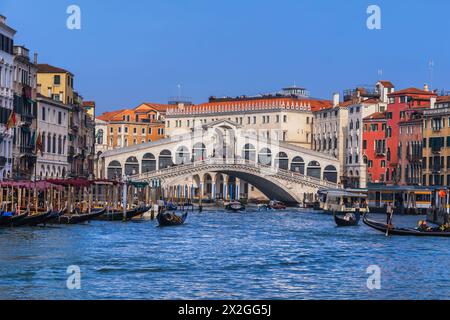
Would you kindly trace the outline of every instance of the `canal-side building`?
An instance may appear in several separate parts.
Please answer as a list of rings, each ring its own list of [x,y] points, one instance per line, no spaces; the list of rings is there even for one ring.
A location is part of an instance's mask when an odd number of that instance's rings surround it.
[[[312,150],[324,153],[334,157],[339,160],[340,166],[342,169],[344,167],[346,159],[345,146],[344,142],[347,136],[348,116],[348,111],[347,106],[353,102],[349,101],[340,103],[339,94],[334,94],[333,99],[333,108],[322,108],[313,112],[314,116],[313,127],[313,143]]]
[[[431,103],[431,99],[435,99],[437,96],[435,92],[430,92],[426,85],[423,90],[416,88],[409,88],[392,93],[388,95],[389,99],[389,103],[387,109],[387,126],[386,131],[387,147],[386,154],[387,160],[386,179],[387,183],[396,185],[401,183],[401,170],[399,146],[400,144],[400,128],[399,123],[404,120],[407,120],[406,116],[409,110],[419,110],[428,109]]]
[[[397,150],[399,159],[400,177],[399,185],[422,185],[422,172],[423,136],[422,132],[423,128],[423,109],[410,109],[405,111],[404,117],[400,121],[398,125],[399,127],[399,142]]]
[[[83,104],[83,98],[79,93],[74,90],[74,75],[69,71],[59,67],[52,66],[48,64],[38,64],[38,72],[37,76],[38,82],[38,91],[42,96],[66,106],[68,108],[67,123],[67,160],[70,166],[66,171],[66,177],[77,178],[88,178],[93,177],[94,170],[95,150],[95,126],[94,119],[88,114],[93,108],[86,108]],[[56,113],[56,110],[52,111]]]
[[[371,86],[359,87],[355,89],[346,90],[344,93],[344,102],[348,102],[346,106],[348,113],[348,118],[347,135],[345,141],[345,149],[346,159],[344,167],[342,180],[345,187],[350,188],[365,188],[367,185],[367,166],[364,161],[363,154],[363,133],[362,129],[363,119],[375,113],[382,113],[386,110],[387,104],[387,98],[389,94],[395,90],[393,84],[388,81],[378,81],[375,86]]]
[[[16,31],[6,24],[6,17],[0,15],[0,181],[7,179],[12,178],[12,172],[13,156],[12,152],[13,142],[13,128],[16,122],[13,110],[14,94],[13,80],[14,76],[14,38]]]
[[[13,129],[13,171],[12,178],[19,180],[30,180],[34,173],[36,161],[35,142],[37,138],[37,127],[36,90],[37,72],[36,61],[31,61],[29,50],[23,46],[14,46],[14,111],[16,123]],[[37,55],[35,55],[35,60],[37,59]]]
[[[46,97],[38,93],[37,100],[37,127],[40,137],[42,146],[42,150],[38,151],[37,158],[37,167],[36,169],[37,179],[54,178],[66,178],[70,168],[68,161],[69,127],[70,107],[60,101]]]
[[[107,112],[97,117],[97,120],[103,121],[107,124],[106,139],[102,142],[107,144],[108,147],[113,149],[142,144],[160,140],[166,137],[165,126],[165,119],[166,111],[169,105],[150,103],[144,103],[133,109],[125,109],[111,112]]]
[[[312,149],[313,135],[313,112],[318,110],[332,107],[332,102],[328,100],[312,98],[306,89],[298,87],[284,88],[280,93],[255,96],[227,97],[220,98],[210,97],[209,102],[196,105],[188,105],[180,103],[168,109],[166,116],[166,133],[168,137],[187,133],[198,127],[219,121],[229,121],[241,126],[243,130],[247,130],[267,139],[293,144],[305,148]]]
[[[450,186],[450,96],[438,97],[436,103],[434,98],[431,98],[431,108],[424,110],[423,117],[423,171],[422,182],[424,186]]]
[[[387,120],[385,112],[376,112],[363,119],[363,142],[362,146],[363,158],[363,162],[367,168],[367,184],[380,183],[385,183],[386,165],[386,132]]]

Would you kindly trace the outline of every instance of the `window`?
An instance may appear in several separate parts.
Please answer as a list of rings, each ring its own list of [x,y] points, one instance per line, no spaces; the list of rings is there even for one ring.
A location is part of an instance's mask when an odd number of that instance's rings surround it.
[[[363,140],[363,150],[366,150],[367,148],[367,140]]]
[[[59,75],[55,75],[54,78],[54,85],[60,85],[61,83],[61,76]]]
[[[382,168],[386,168],[386,161],[384,160],[381,161],[381,166]]]
[[[62,114],[60,110],[58,113],[58,124],[61,125],[62,123]]]
[[[283,118],[283,122],[286,123],[287,123],[288,117],[287,119],[287,115],[284,115]],[[307,123],[309,123],[309,117],[307,117]]]
[[[42,121],[46,121],[46,109],[44,106],[42,109]]]

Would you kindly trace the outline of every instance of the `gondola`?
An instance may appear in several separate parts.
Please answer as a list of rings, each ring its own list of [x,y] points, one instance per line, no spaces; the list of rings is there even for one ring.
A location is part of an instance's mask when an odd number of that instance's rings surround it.
[[[287,208],[285,204],[279,201],[274,200],[269,203],[270,208],[274,210],[285,210]]]
[[[106,212],[105,214],[101,216],[96,218],[95,220],[110,221],[123,221],[124,219],[124,213],[121,209],[116,211]],[[140,208],[134,208],[130,210],[127,210],[125,214],[125,220],[127,221],[148,211],[150,209],[147,207],[144,207]]]
[[[166,210],[171,211],[176,211],[178,208],[175,204],[171,203],[169,203],[165,206]]]
[[[13,226],[18,223],[22,220],[26,218],[29,214],[29,212],[27,211],[23,213],[18,215],[12,216],[3,215],[6,213],[2,212],[2,213],[0,216],[0,227],[9,227]]]
[[[241,212],[246,210],[246,208],[242,203],[238,202],[231,202],[225,206],[225,210],[233,212]]]
[[[39,213],[31,215],[29,215],[17,222],[12,224],[13,227],[31,226],[35,226],[44,222],[50,217],[52,217],[54,211],[50,210],[48,211]]]
[[[187,218],[188,214],[187,210],[182,216],[179,216],[174,213],[164,212],[160,213],[157,217],[158,221],[160,227],[171,226],[176,226],[183,225],[185,222]]]
[[[66,214],[59,216],[59,217],[52,220],[48,221],[48,223],[53,224],[67,224],[69,225],[78,224],[93,220],[99,217],[105,213],[106,209],[105,208],[101,209],[94,210],[90,213],[80,214],[77,213],[73,214]]]
[[[388,228],[387,224],[382,223],[371,220],[368,219],[366,214],[363,219],[364,224],[376,230],[383,232],[384,234],[402,236],[409,236],[432,237],[450,237],[450,231],[444,232],[446,231],[423,231],[413,228]]]
[[[356,226],[359,224],[361,217],[361,216],[360,212],[356,212],[354,213],[355,219],[348,220],[344,219],[346,218],[340,217],[335,213],[333,213],[334,219],[337,226],[342,227]]]

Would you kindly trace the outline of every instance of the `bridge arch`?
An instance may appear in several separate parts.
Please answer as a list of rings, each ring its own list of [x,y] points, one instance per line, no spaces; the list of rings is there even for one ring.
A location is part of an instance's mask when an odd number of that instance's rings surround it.
[[[321,166],[319,162],[315,161],[310,161],[307,168],[307,175],[314,178],[321,179]]]
[[[113,180],[122,178],[122,166],[120,162],[116,160],[114,160],[110,162],[107,168],[107,175],[108,179]]]
[[[338,173],[336,167],[332,165],[327,165],[329,166],[325,167],[323,175],[323,179],[330,182],[337,183],[338,181]]]
[[[189,149],[185,146],[181,146],[177,148],[175,155],[175,162],[173,162],[177,165],[181,165],[188,164],[190,161],[190,154]]]
[[[299,156],[297,156],[293,158],[291,162],[291,171],[300,173],[301,174],[305,174],[305,163],[303,158]]]
[[[139,163],[138,159],[134,156],[132,156],[128,158],[125,163],[125,175],[127,176],[139,174]]]
[[[156,158],[153,153],[147,153],[143,156],[142,163],[142,167],[141,171],[142,173],[146,173],[154,171],[156,171],[157,166],[156,165]]]
[[[159,165],[158,168],[160,169],[164,169],[170,167],[174,165],[172,158],[172,152],[169,150],[165,149],[160,152],[158,160]]]
[[[256,149],[254,145],[250,143],[246,143],[248,144],[245,144],[243,149],[242,152],[242,156],[245,160],[252,161],[256,161]]]
[[[266,147],[261,149],[258,155],[258,163],[265,165],[272,165],[272,153],[270,149]]]
[[[289,170],[289,159],[287,153],[283,152],[279,152],[276,157],[275,160],[275,166],[280,169],[287,170]]]
[[[197,161],[201,161],[206,159],[206,145],[200,142],[194,145],[192,151],[192,157],[194,162]]]

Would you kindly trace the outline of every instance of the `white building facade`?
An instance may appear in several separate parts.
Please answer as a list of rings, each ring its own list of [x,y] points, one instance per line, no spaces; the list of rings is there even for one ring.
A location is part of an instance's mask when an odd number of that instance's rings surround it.
[[[68,161],[68,156],[69,134],[68,130],[69,126],[69,107],[63,103],[38,95],[37,100],[37,128],[42,140],[42,154],[39,152],[37,156],[37,179],[54,178],[66,178],[70,169]]]
[[[6,179],[11,178],[12,166],[12,151],[13,133],[12,128],[7,129],[7,124],[13,111],[14,89],[13,85],[14,71],[14,56],[13,51],[14,43],[13,41],[16,31],[6,24],[6,19],[4,16],[0,16],[0,181]]]

